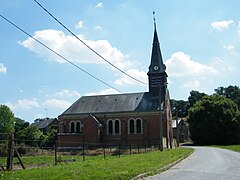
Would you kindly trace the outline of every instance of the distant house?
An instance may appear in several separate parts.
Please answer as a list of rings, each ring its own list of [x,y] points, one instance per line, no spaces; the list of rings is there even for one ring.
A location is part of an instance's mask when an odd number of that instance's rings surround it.
[[[30,125],[35,126],[38,128],[38,129],[44,133],[50,128],[54,128],[57,129],[59,124],[59,122],[57,118],[44,118],[42,119],[37,119],[33,121],[35,122]]]
[[[158,145],[160,141],[160,132],[162,131],[165,140],[164,143],[165,147],[172,147],[173,138],[172,129],[172,118],[170,106],[170,98],[167,86],[167,78],[166,67],[163,62],[155,22],[154,23],[154,33],[151,60],[148,73],[147,74],[149,78],[148,84],[149,88],[149,92],[132,93],[128,93],[112,95],[84,96],[79,99],[58,117],[60,122],[59,126],[58,141],[58,145],[61,147],[74,147],[81,146],[83,141],[86,143],[103,143],[117,145],[128,145],[132,144],[139,145]],[[163,126],[160,130],[160,121],[162,121]]]
[[[184,118],[180,118],[177,120],[172,120],[173,136],[173,137],[177,139],[178,138],[179,138],[179,143],[183,143],[189,141],[189,130],[188,125],[186,121],[188,119]],[[178,137],[177,136],[178,133]]]

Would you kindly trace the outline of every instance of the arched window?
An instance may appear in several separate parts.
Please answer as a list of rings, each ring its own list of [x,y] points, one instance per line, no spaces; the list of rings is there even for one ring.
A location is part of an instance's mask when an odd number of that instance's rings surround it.
[[[80,133],[81,129],[81,124],[82,123],[78,122],[76,124],[76,133]]]
[[[135,133],[141,133],[142,131],[142,121],[139,119],[137,119],[136,122],[136,130],[137,132]]]
[[[75,124],[76,123],[72,122],[70,124],[70,129],[71,133],[74,133],[75,128]]]
[[[129,132],[130,134],[134,133],[134,120],[132,118],[129,122]]]
[[[119,120],[115,120],[115,134],[119,134],[120,132],[120,125]]]
[[[113,122],[114,121],[110,120],[108,122],[108,132],[109,134],[113,134]]]

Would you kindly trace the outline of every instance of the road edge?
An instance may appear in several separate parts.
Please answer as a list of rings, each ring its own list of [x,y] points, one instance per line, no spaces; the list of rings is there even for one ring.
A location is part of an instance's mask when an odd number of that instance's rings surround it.
[[[172,163],[165,166],[155,171],[157,175],[158,174],[159,174],[169,169],[179,163],[183,160],[190,156],[195,150],[193,148],[193,151],[181,158],[177,160]],[[137,176],[131,179],[134,180],[138,180],[143,178],[152,173],[153,172],[147,172],[140,174]]]

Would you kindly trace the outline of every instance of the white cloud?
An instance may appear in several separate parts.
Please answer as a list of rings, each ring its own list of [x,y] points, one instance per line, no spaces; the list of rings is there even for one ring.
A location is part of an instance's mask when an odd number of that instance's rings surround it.
[[[228,28],[234,21],[232,20],[226,20],[224,21],[216,21],[211,23],[212,28],[217,29],[215,30],[222,31],[224,29]]]
[[[83,21],[79,21],[75,26],[76,29],[80,29],[84,27],[84,22]]]
[[[143,71],[139,71],[138,69],[129,69],[125,71],[127,72],[126,73],[135,78],[141,81],[142,81],[147,84],[148,82],[148,78],[147,73]],[[129,85],[133,85],[138,84],[140,83],[131,78],[125,75],[121,75],[123,76],[121,78],[116,80],[115,83],[115,84],[120,86]]]
[[[77,91],[73,91],[66,89],[64,89],[60,91],[55,93],[54,94],[55,97],[80,97],[80,95]]]
[[[238,23],[238,36],[240,39],[240,20]]]
[[[104,61],[94,53],[90,51],[87,47],[74,37],[70,35],[65,35],[63,31],[57,30],[47,29],[49,30],[36,31],[33,36],[42,42],[55,51],[61,54],[61,55],[75,63],[83,63],[87,64],[91,63],[98,64],[107,63]],[[121,69],[129,68],[133,63],[129,60],[128,56],[123,54],[121,51],[114,47],[106,40],[97,40],[95,41],[86,39],[82,34],[77,36],[93,49],[105,58],[110,62]],[[43,47],[31,38],[29,38],[19,43],[26,48],[40,56],[46,59],[54,61],[61,63],[67,62]]]
[[[231,45],[223,45],[223,48],[230,51],[235,49],[235,47],[234,46],[230,44]]]
[[[217,70],[222,73],[225,72],[223,73],[227,72],[231,72],[235,71],[235,67],[230,64],[227,62],[218,57],[214,58],[211,64],[211,66],[215,68],[215,69],[219,69]]]
[[[192,90],[198,90],[198,89],[200,86],[200,82],[197,80],[192,80],[185,82],[182,86],[183,88],[189,91]]]
[[[85,96],[101,95],[114,94],[119,94],[119,92],[114,89],[110,88],[108,89],[104,89],[98,92],[90,92],[85,94]]]
[[[96,25],[94,28],[94,29],[99,30],[103,29],[102,28],[100,25]]]
[[[171,55],[171,58],[166,61],[167,71],[170,77],[183,77],[190,76],[201,77],[205,77],[210,75],[214,75],[218,73],[218,71],[214,68],[213,67],[202,64],[191,59],[190,55],[188,55],[182,52],[176,52]]]
[[[0,73],[6,73],[7,72],[7,68],[3,65],[5,64],[0,63]]]
[[[100,2],[96,4],[95,7],[96,8],[102,8],[104,6],[102,2]]]
[[[71,104],[71,103],[65,100],[60,99],[56,99],[55,98],[51,99],[48,99],[44,102],[41,104],[45,107],[51,107],[60,109],[64,109],[68,108]]]
[[[21,99],[16,101],[18,102],[6,102],[5,104],[10,107],[11,110],[23,109],[27,109],[36,108],[40,107],[40,106],[36,98],[32,98],[34,99]]]

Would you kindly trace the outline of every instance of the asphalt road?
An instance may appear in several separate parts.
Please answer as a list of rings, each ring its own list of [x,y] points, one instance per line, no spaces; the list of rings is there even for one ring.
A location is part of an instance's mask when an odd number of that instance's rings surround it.
[[[221,180],[240,180],[240,153],[222,149],[210,147],[192,147],[195,149],[194,153],[184,160],[170,169],[160,174],[153,176],[145,178],[143,179],[152,180],[158,180],[156,179],[165,180]]]

